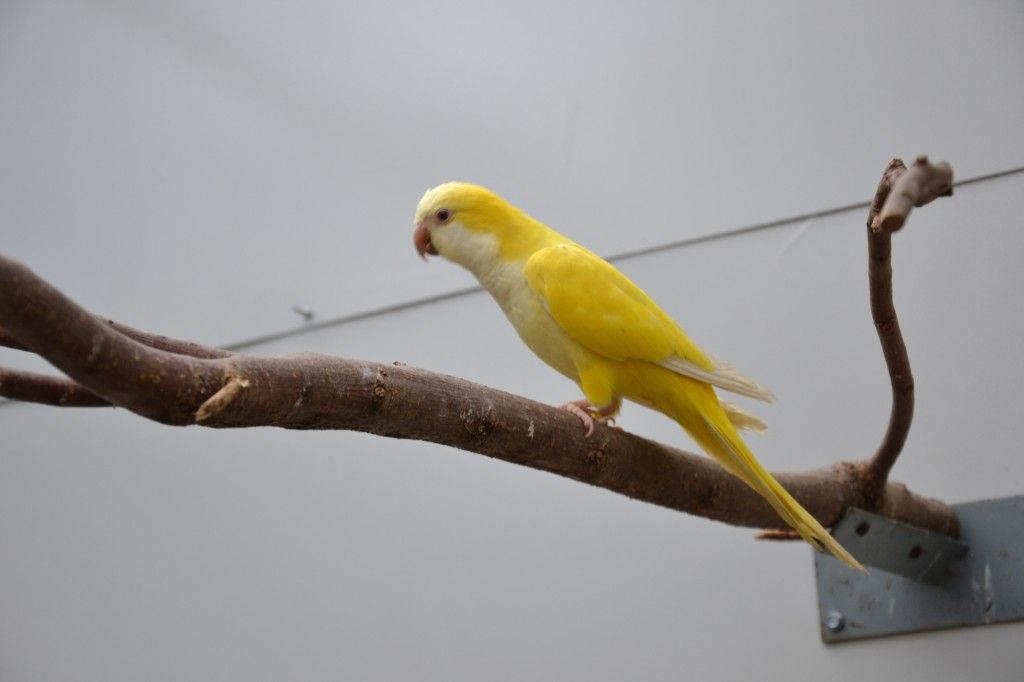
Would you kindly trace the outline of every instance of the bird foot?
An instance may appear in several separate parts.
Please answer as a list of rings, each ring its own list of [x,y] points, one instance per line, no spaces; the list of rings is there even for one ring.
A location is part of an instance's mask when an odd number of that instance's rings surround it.
[[[558,407],[575,415],[582,421],[586,429],[585,437],[588,438],[593,434],[595,422],[603,423],[614,427],[615,415],[620,407],[616,402],[603,408],[597,408],[584,398],[562,404]]]

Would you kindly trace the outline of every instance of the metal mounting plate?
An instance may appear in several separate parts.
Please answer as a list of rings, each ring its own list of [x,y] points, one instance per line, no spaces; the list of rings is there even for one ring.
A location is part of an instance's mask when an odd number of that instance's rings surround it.
[[[1024,620],[1024,495],[1006,498],[953,505],[963,528],[959,542],[854,508],[833,530],[833,535],[868,567],[868,574],[861,574],[828,555],[814,553],[822,640],[831,643],[946,628]]]

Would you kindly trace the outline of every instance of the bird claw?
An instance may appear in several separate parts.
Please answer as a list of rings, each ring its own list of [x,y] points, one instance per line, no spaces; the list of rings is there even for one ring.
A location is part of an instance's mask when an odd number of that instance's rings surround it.
[[[559,408],[575,415],[581,420],[586,428],[585,438],[589,438],[593,434],[595,422],[605,424],[613,428],[620,429],[615,424],[615,413],[618,409],[618,403],[601,409],[594,407],[588,400],[582,399],[561,404]]]
[[[595,420],[589,411],[580,405],[577,401],[572,401],[559,406],[559,409],[565,410],[578,417],[583,423],[586,428],[585,438],[589,438],[592,434],[594,430],[594,424]]]

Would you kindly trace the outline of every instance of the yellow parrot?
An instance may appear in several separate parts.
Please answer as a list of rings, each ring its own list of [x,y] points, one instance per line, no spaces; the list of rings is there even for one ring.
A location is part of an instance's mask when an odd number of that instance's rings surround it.
[[[738,434],[737,428],[764,429],[759,419],[716,397],[715,388],[768,401],[773,395],[732,368],[707,356],[659,306],[611,264],[516,208],[486,188],[467,183],[450,182],[426,191],[416,210],[414,244],[421,257],[438,254],[467,268],[495,299],[527,346],[546,363],[578,384],[586,398],[561,406],[581,418],[590,436],[595,421],[611,421],[626,398],[670,416],[728,471],[758,492],[801,537],[820,551],[828,550],[850,566],[865,570],[760,464]]]

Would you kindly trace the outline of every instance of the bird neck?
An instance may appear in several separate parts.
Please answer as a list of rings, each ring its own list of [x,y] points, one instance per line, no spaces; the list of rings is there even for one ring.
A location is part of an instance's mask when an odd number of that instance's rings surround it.
[[[461,265],[473,273],[485,287],[509,268],[521,269],[528,258],[541,249],[567,240],[556,232],[522,213],[514,219],[487,223],[481,222],[453,223],[438,234],[434,242],[444,257]]]

